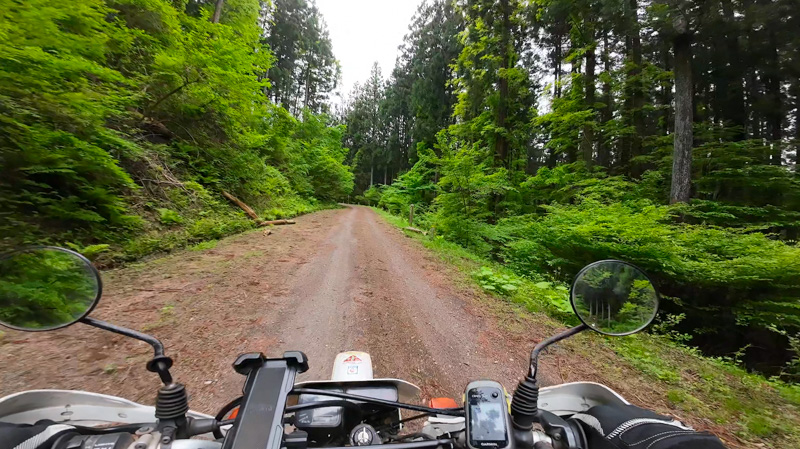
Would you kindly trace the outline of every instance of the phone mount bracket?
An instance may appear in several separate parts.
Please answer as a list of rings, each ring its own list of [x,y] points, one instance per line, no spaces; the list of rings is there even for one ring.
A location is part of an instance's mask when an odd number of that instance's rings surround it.
[[[308,370],[308,360],[305,354],[299,351],[289,351],[284,353],[282,358],[266,358],[262,353],[248,353],[239,356],[233,364],[235,371],[246,376],[243,392],[243,398],[236,421],[223,442],[223,449],[278,449],[282,447],[284,435],[283,418],[287,398],[293,387],[296,375]],[[301,435],[294,435],[292,445],[303,444],[296,438],[302,439]]]

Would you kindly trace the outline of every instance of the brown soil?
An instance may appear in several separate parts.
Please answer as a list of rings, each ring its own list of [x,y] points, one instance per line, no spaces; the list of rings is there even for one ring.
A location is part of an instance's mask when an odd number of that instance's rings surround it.
[[[373,210],[359,206],[320,212],[298,218],[295,225],[258,230],[225,239],[212,250],[184,251],[104,274],[105,297],[92,316],[150,333],[162,340],[175,363],[172,374],[189,389],[192,409],[213,414],[223,405],[240,394],[243,380],[230,366],[239,353],[258,351],[273,357],[295,348],[308,354],[311,369],[298,380],[328,379],[335,354],[346,350],[363,350],[372,354],[376,377],[394,377],[414,382],[422,388],[424,400],[435,395],[460,398],[468,381],[481,378],[500,380],[510,392],[526,371],[530,350],[536,342],[558,331],[550,320],[525,312],[519,307],[489,297],[469,286],[461,273],[379,218]],[[152,405],[159,382],[156,376],[144,368],[153,351],[142,343],[80,324],[58,331],[37,334],[8,331],[0,339],[0,396],[27,389],[45,388],[80,389],[120,396]],[[613,366],[614,376],[604,376],[592,360],[606,358],[601,354],[586,355],[581,343],[591,336],[581,335],[567,343],[554,346],[542,360],[539,376],[545,385],[580,380],[605,382],[635,403],[666,412],[666,401],[641,400],[664,396],[624,366]],[[713,426],[688,420],[700,428]]]

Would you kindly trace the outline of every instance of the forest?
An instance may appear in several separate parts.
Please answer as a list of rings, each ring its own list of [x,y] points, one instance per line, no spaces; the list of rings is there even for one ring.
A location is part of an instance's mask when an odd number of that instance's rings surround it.
[[[662,295],[659,329],[676,341],[787,381],[800,381],[800,178],[797,173],[800,144],[800,13],[796,0],[492,0],[424,1],[410,24],[394,68],[384,77],[376,63],[370,77],[354,88],[337,118],[345,125],[344,142],[355,177],[355,200],[404,216],[415,206],[414,226],[430,231],[428,238],[445,239],[509,268],[513,274],[501,276],[486,268],[475,275],[486,288],[510,296],[515,288],[511,275],[536,281],[554,314],[565,313],[563,292],[553,290],[551,281],[569,283],[581,267],[593,261],[612,258],[635,263],[652,276]]]
[[[217,239],[258,226],[235,202],[249,205],[259,220],[286,218],[346,201],[372,205],[405,217],[413,204],[416,227],[507,268],[516,277],[534,281],[553,315],[567,315],[564,287],[585,264],[612,257],[638,265],[652,277],[662,295],[659,331],[676,341],[791,383],[800,381],[800,182],[797,172],[800,143],[800,14],[797,0],[424,0],[410,23],[395,66],[385,76],[376,63],[369,78],[356,85],[341,105],[332,99],[341,73],[324,19],[313,1],[299,0],[0,0],[0,167],[0,251],[28,243],[73,247],[105,268],[176,248],[212,246]],[[510,296],[515,281],[484,270],[474,275],[488,289]]]
[[[282,218],[318,209],[346,197],[352,190],[353,174],[345,162],[347,151],[342,145],[343,128],[328,116],[328,94],[336,85],[339,70],[324,23],[315,7],[299,1],[261,2],[257,0],[31,0],[1,0],[0,31],[0,250],[24,244],[54,244],[74,248],[103,267],[191,244],[209,244],[220,237],[255,227],[255,223],[225,196],[247,203],[261,219]]]

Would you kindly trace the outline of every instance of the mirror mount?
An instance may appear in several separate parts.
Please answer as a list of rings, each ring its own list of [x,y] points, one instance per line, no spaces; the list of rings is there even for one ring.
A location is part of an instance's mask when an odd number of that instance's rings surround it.
[[[158,422],[157,429],[163,433],[162,444],[168,444],[175,438],[184,438],[189,436],[192,419],[186,416],[189,409],[188,402],[188,395],[184,385],[175,382],[169,371],[173,364],[173,360],[164,354],[164,346],[158,339],[150,335],[90,317],[83,317],[79,321],[85,324],[121,335],[145,342],[151,345],[154,351],[154,356],[146,365],[148,371],[157,373],[164,385],[158,390],[156,399],[155,412]]]
[[[581,324],[558,334],[538,343],[531,352],[529,376],[535,379],[537,375],[539,354],[545,349],[551,345],[567,338],[574,336],[574,335],[590,328],[585,324]]]
[[[157,373],[165,386],[173,384],[173,379],[169,371],[173,363],[172,359],[164,354],[164,346],[159,340],[152,336],[134,330],[119,326],[87,316],[80,319],[79,321],[85,324],[101,329],[125,336],[145,342],[151,345],[154,350],[154,357],[147,364],[148,371]]]
[[[60,329],[78,322],[148,343],[153,347],[154,357],[146,364],[147,370],[158,374],[163,384],[157,394],[155,410],[159,430],[162,434],[161,444],[168,446],[174,437],[183,438],[188,435],[191,419],[186,416],[188,409],[188,395],[184,386],[174,381],[169,371],[174,361],[164,354],[164,346],[158,339],[144,333],[92,318],[88,316],[100,299],[102,291],[102,281],[99,272],[87,258],[74,251],[58,247],[38,246],[20,249],[7,254],[0,254],[0,324],[17,330],[28,331],[42,331]]]
[[[539,384],[537,379],[538,359],[541,352],[551,345],[590,328],[587,324],[582,324],[575,327],[568,329],[537,344],[531,353],[529,374],[520,381],[512,397],[510,408],[512,419],[513,430],[517,442],[521,449],[532,449],[534,442],[528,440],[533,424],[546,422],[542,418],[542,411],[538,409]]]
[[[642,330],[653,321],[658,309],[659,296],[652,282],[643,271],[631,264],[616,260],[602,260],[584,267],[577,275],[570,294],[570,304],[582,324],[566,330],[539,343],[531,350],[529,374],[517,385],[510,406],[514,436],[518,449],[534,449],[530,431],[535,423],[542,424],[546,434],[555,440],[561,440],[564,447],[579,447],[575,442],[578,435],[561,418],[538,408],[539,388],[537,377],[539,356],[543,350],[551,345],[588,329],[610,336],[620,336],[633,334]]]

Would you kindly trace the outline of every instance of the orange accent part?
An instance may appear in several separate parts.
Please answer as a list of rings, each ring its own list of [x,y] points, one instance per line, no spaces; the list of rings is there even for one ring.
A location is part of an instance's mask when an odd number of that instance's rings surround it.
[[[237,406],[230,412],[227,418],[228,419],[236,419],[238,415],[240,407],[238,406]]]
[[[429,402],[429,407],[438,409],[445,408],[459,408],[455,400],[451,398],[445,397],[440,397],[438,398],[431,398]]]
[[[358,357],[354,355],[350,355],[346,360],[345,358],[344,363],[359,363],[363,361]]]

